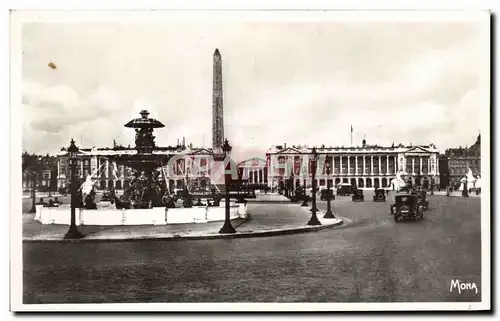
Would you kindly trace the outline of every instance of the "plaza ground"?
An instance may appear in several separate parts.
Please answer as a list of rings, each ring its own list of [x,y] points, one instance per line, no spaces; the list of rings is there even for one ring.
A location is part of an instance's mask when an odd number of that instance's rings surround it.
[[[179,241],[174,242],[160,241],[56,243],[23,243],[24,303],[172,302],[394,302],[481,301],[481,266],[480,197],[465,198],[440,196],[429,196],[430,207],[422,221],[401,222],[395,223],[389,212],[389,202],[371,202],[371,192],[365,191],[365,202],[353,203],[350,197],[338,197],[333,203],[334,213],[349,220],[343,226],[311,233],[253,238]],[[273,209],[273,204],[249,204],[249,213],[265,216],[269,224],[280,220],[280,212]],[[480,292],[450,292],[450,282],[455,279],[476,283]],[[318,201],[319,208],[324,211],[327,203]],[[237,229],[245,229],[244,223]]]

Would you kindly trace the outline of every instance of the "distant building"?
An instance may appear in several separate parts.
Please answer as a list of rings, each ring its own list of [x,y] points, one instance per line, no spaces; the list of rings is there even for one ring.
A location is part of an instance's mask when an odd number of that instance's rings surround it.
[[[267,171],[266,162],[264,159],[255,157],[248,159],[238,163],[238,167],[241,171],[242,175],[242,180],[246,181],[250,184],[268,184],[268,175]]]
[[[420,184],[425,188],[432,184],[439,183],[439,165],[437,161],[438,151],[433,144],[428,145],[412,146],[394,145],[387,147],[375,145],[367,145],[364,139],[361,146],[353,147],[327,147],[323,146],[317,147],[317,153],[323,156],[330,165],[332,170],[329,177],[324,167],[318,170],[316,176],[319,187],[326,186],[327,180],[336,185],[340,183],[347,183],[362,188],[390,187],[391,181],[395,176],[397,172],[401,172],[403,179],[414,184]],[[273,146],[267,151],[268,182],[269,186],[275,187],[292,178],[294,186],[306,184],[311,185],[312,171],[310,165],[310,157],[313,149],[309,147],[297,146],[287,147],[285,143],[281,146]],[[301,171],[304,165],[308,169]]]
[[[448,160],[449,175],[450,181],[453,185],[457,184],[464,175],[468,172],[469,168],[471,169],[474,176],[481,176],[481,156],[480,133],[475,142],[472,146],[463,148],[462,147],[449,149],[445,150],[445,155]]]
[[[57,187],[55,175],[56,175],[56,157],[46,155],[45,156],[23,153],[22,157],[23,159],[22,186],[24,192],[29,192],[32,188],[34,183],[37,191],[42,192],[55,191]]]

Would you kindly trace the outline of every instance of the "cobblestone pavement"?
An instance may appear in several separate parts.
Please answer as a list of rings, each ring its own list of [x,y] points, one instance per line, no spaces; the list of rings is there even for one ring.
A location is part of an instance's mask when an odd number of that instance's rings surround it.
[[[395,223],[389,212],[389,202],[372,202],[370,192],[365,192],[365,202],[351,202],[350,197],[339,197],[333,203],[333,212],[352,221],[342,227],[310,233],[256,238],[165,242],[160,241],[77,243],[23,243],[24,271],[24,303],[166,302],[394,302],[481,301],[481,265],[480,198],[468,198],[429,196],[430,207],[422,221]],[[478,295],[470,291],[450,292],[450,281],[456,278],[464,282],[474,282],[479,290]],[[319,202],[320,209],[326,210],[326,202]]]

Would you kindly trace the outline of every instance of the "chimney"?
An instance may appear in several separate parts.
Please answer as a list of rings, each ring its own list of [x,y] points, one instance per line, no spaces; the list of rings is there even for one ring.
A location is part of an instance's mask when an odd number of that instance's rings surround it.
[[[287,148],[286,141],[284,144],[284,148]]]
[[[180,144],[179,137],[177,140],[177,146],[181,145]]]
[[[182,146],[186,146],[185,143],[185,137],[183,137]]]
[[[365,147],[366,145],[366,139],[363,139],[362,142],[362,147]]]

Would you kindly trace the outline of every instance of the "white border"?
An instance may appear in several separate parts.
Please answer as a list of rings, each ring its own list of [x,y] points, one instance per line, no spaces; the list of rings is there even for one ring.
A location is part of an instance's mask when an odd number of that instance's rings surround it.
[[[351,22],[370,21],[481,21],[484,31],[485,55],[489,56],[490,19],[487,11],[429,11],[425,12],[405,11],[281,11],[133,11],[68,11],[64,12],[42,11],[27,11],[12,13],[11,26],[11,133],[11,174],[10,178],[11,224],[11,309],[15,311],[203,311],[355,311],[424,310],[477,310],[490,308],[490,200],[484,195],[490,195],[490,175],[482,175],[484,187],[481,205],[482,265],[482,302],[446,303],[282,303],[244,303],[163,303],[131,304],[58,304],[22,305],[22,253],[18,249],[22,248],[22,224],[20,212],[21,178],[20,156],[22,143],[21,136],[21,84],[21,27],[23,22],[110,22],[119,20],[121,22],[163,22],[167,19],[173,23],[199,20],[224,22],[239,21],[347,21]],[[478,110],[483,115],[481,132],[482,140],[482,173],[489,173],[490,169],[489,155],[490,135],[489,111],[490,81],[489,77],[490,63],[485,57],[481,82],[484,102]]]

